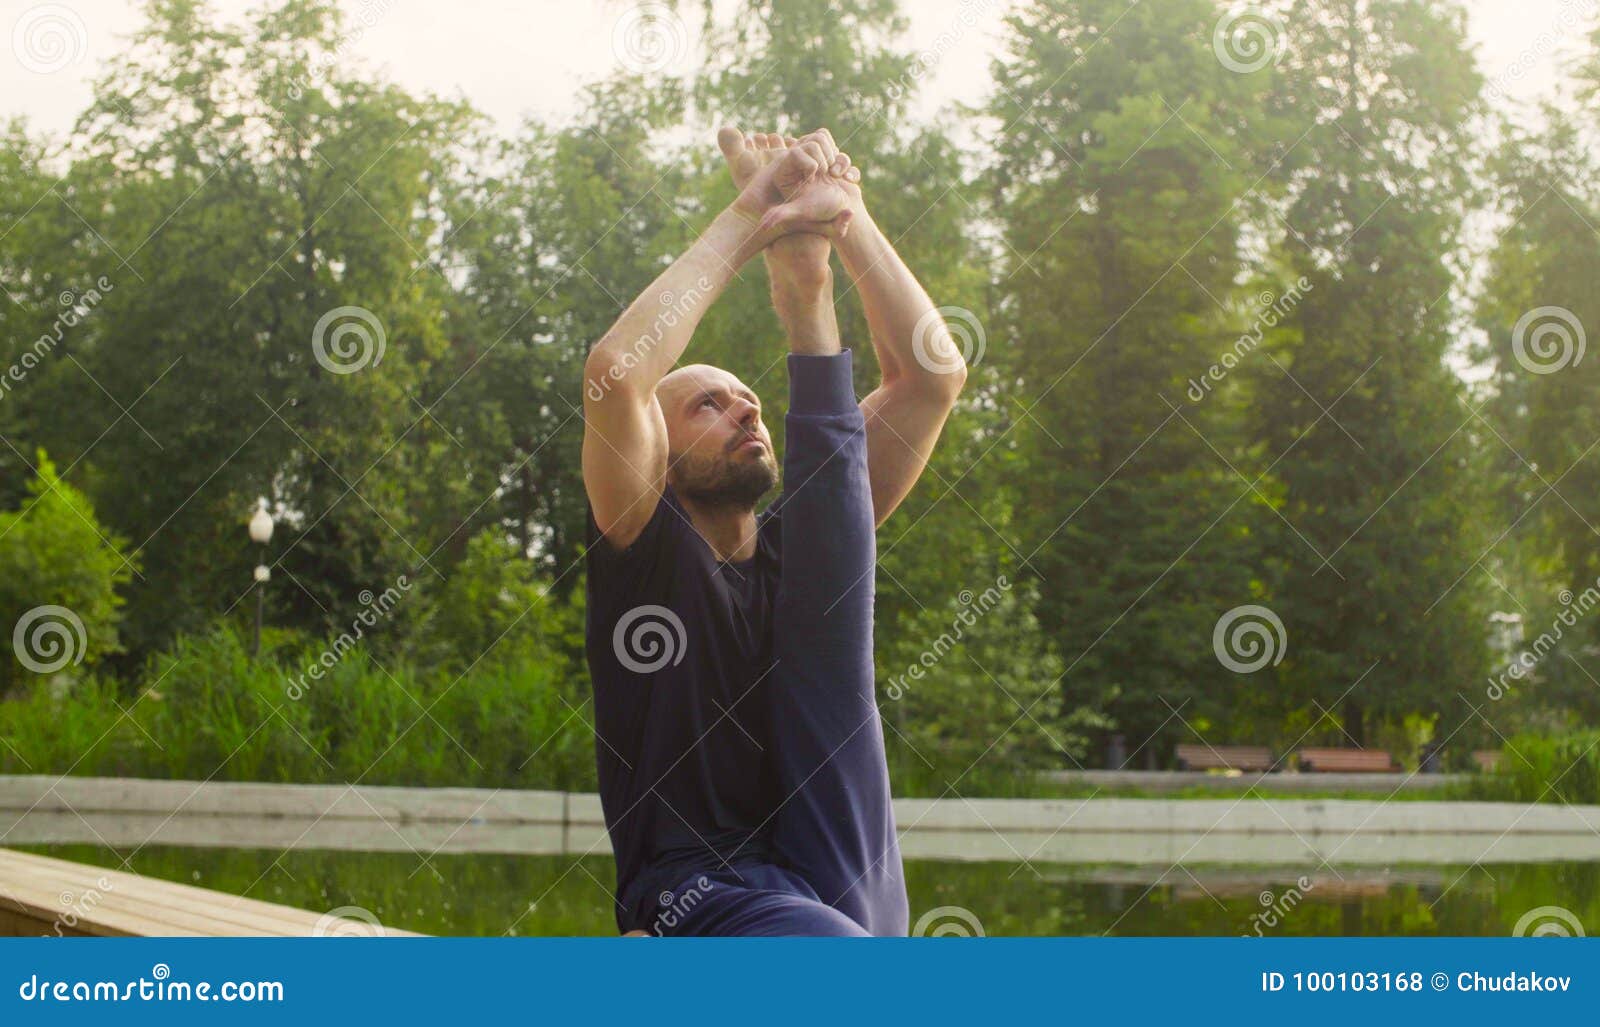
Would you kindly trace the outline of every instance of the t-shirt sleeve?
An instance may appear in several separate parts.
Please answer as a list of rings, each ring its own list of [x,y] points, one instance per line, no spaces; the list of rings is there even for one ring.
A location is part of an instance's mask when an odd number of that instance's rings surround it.
[[[664,561],[673,515],[669,490],[658,501],[651,517],[635,540],[625,548],[618,549],[601,535],[591,507],[586,506],[587,560],[591,602],[605,606],[615,602],[625,602]]]

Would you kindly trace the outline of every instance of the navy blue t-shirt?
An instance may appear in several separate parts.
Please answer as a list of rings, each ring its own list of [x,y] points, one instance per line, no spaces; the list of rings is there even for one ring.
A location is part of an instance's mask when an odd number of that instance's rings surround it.
[[[597,763],[600,795],[618,871],[617,921],[623,931],[648,927],[658,895],[699,871],[767,860],[767,848],[756,834],[770,816],[773,786],[759,738],[769,737],[763,681],[772,661],[771,618],[780,575],[780,520],[773,507],[759,516],[757,552],[749,561],[720,562],[669,486],[640,536],[622,552],[601,538],[591,510],[588,517],[586,654],[594,689]]]

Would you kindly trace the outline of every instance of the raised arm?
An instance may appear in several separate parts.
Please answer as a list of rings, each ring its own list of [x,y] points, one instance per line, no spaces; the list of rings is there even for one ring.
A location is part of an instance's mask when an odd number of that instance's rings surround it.
[[[842,265],[859,291],[881,372],[881,384],[860,403],[866,422],[869,474],[876,522],[881,525],[910,491],[926,465],[934,445],[966,379],[966,365],[933,301],[867,212],[856,173],[847,187],[853,216],[849,234],[835,243]],[[825,128],[804,138],[819,140],[828,160],[837,148]]]
[[[622,549],[634,541],[651,516],[664,488],[667,466],[667,437],[664,419],[655,395],[656,386],[683,354],[705,312],[748,260],[779,238],[797,232],[838,235],[851,218],[838,187],[820,188],[828,170],[808,151],[797,147],[771,162],[750,179],[732,205],[719,215],[702,235],[639,295],[591,350],[585,364],[584,400],[585,426],[582,459],[584,483],[597,526],[609,544]]]

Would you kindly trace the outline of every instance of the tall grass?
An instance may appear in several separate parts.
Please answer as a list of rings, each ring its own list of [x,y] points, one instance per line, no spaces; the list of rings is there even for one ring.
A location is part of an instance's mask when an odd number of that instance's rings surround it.
[[[363,646],[346,651],[319,679],[294,687],[325,650],[302,642],[278,647],[253,659],[236,633],[223,629],[186,639],[151,663],[131,694],[96,676],[63,685],[42,680],[24,695],[0,704],[0,773],[62,774],[246,781],[309,782],[593,790],[594,782],[592,721],[583,680],[573,680],[568,659],[537,659],[523,650],[504,662],[479,664],[461,674],[385,665]]]
[[[1585,804],[1600,804],[1600,731],[1586,731],[1553,736],[1528,734],[1515,736],[1505,743],[1499,765],[1493,773],[1475,775],[1472,784],[1473,798],[1504,801]]]

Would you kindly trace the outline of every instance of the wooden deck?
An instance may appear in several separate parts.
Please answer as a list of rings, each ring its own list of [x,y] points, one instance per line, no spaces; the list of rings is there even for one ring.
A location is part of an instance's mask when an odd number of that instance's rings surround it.
[[[0,848],[0,935],[125,936],[417,936],[410,932],[375,925],[363,919],[344,919],[155,878],[8,849]]]

